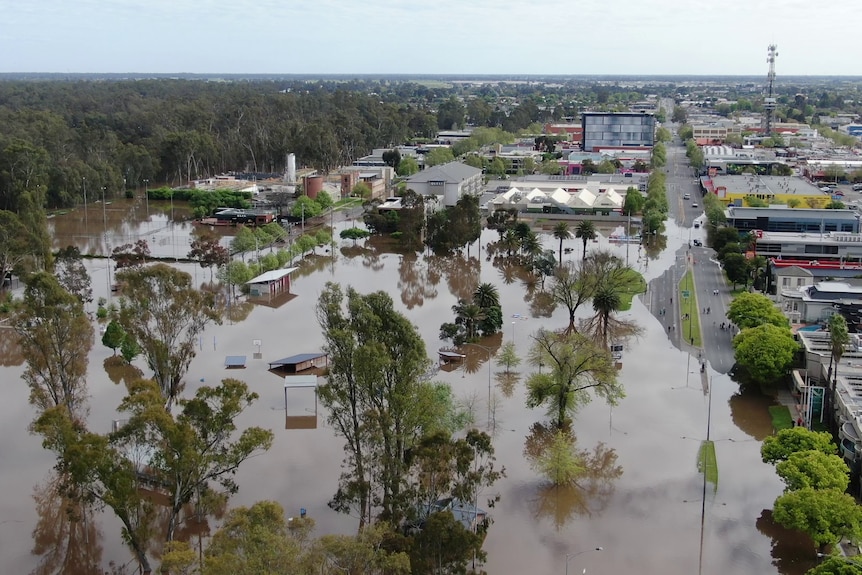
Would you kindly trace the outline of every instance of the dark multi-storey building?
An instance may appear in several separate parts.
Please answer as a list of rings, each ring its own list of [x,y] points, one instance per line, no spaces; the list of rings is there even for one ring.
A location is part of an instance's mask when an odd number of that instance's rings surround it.
[[[586,112],[582,115],[582,150],[588,152],[606,149],[633,148],[648,148],[653,146],[655,141],[655,118],[652,114],[644,113],[610,113]]]

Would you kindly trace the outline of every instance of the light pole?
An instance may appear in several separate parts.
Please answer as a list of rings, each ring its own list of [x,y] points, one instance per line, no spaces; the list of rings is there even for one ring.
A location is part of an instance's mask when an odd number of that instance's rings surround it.
[[[107,233],[106,212],[106,208],[105,204],[106,198],[106,186],[102,186],[102,197],[103,219],[103,224],[105,228],[105,232]]]
[[[597,551],[601,551],[604,549],[600,546],[590,549],[573,553],[566,554],[565,559],[566,560],[565,567],[565,571],[566,575],[568,575],[568,567],[569,561],[573,558],[588,552]]]
[[[149,213],[148,192],[148,184],[149,180],[148,179],[144,179],[145,189],[145,194],[146,208],[147,214],[149,217]]]
[[[516,322],[513,321],[512,324],[512,340],[513,344],[515,343],[516,339],[515,332],[515,328]]]
[[[82,183],[84,200],[85,214],[85,228],[88,226],[87,221],[87,199],[86,182],[86,178],[82,176]]]
[[[491,400],[492,378],[492,356],[493,358],[492,350],[482,345],[468,342],[461,345],[468,346],[474,346],[484,350],[488,355],[488,425],[490,428],[490,420]]]

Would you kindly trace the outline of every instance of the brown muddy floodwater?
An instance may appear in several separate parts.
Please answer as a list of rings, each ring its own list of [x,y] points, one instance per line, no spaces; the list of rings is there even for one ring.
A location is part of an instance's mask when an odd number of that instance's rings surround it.
[[[498,461],[508,475],[479,499],[501,495],[492,512],[494,522],[486,542],[490,575],[564,573],[566,554],[603,546],[603,551],[584,554],[570,560],[571,573],[657,575],[803,573],[815,559],[811,544],[773,524],[769,510],[782,487],[772,468],[759,460],[760,440],[769,432],[768,399],[742,394],[728,375],[712,374],[712,437],[716,442],[719,472],[717,489],[709,486],[705,503],[696,461],[700,440],[705,439],[709,401],[701,389],[697,364],[671,345],[663,329],[638,298],[626,315],[643,325],[644,337],[627,345],[620,374],[628,396],[613,410],[597,401],[579,412],[574,426],[579,448],[588,455],[588,472],[578,489],[553,490],[531,470],[523,451],[532,426],[545,420],[543,412],[526,408],[523,383],[499,379],[492,363],[489,405],[489,371],[485,352],[474,346],[465,368],[438,372],[437,376],[474,407],[477,426],[493,428]],[[506,321],[502,335],[482,343],[493,349],[514,338],[520,356],[525,356],[532,333],[541,327],[556,329],[566,325],[564,309],[548,315],[538,286],[524,284],[516,270],[498,269],[486,258],[487,244],[498,237],[488,230],[466,257],[405,256],[386,251],[378,241],[342,242],[332,253],[309,256],[292,278],[294,298],[278,308],[246,305],[237,310],[239,320],[207,328],[186,379],[189,390],[230,376],[245,380],[261,397],[237,424],[269,426],[276,434],[272,450],[243,464],[237,478],[240,488],[231,505],[249,505],[260,499],[278,500],[291,515],[303,508],[316,520],[319,533],[355,531],[356,519],[331,512],[326,503],[335,490],[343,455],[342,444],[318,413],[316,429],[284,429],[306,426],[314,412],[313,395],[296,391],[286,414],[281,378],[267,370],[267,361],[319,349],[323,341],[313,313],[317,297],[327,280],[348,284],[363,292],[384,289],[417,327],[435,361],[440,323],[448,321],[457,298],[469,295],[480,281],[498,285]],[[50,496],[52,457],[26,429],[33,416],[12,343],[0,332],[0,377],[5,392],[0,408],[0,573],[59,572],[65,560],[68,573],[84,573],[87,561],[126,563],[131,559],[109,514],[90,514],[87,526],[69,528],[58,516],[58,501]],[[51,219],[57,247],[75,243],[86,253],[104,253],[105,248],[147,237],[155,256],[185,255],[193,223],[170,224],[170,209],[152,202],[149,208],[123,200],[105,207],[90,205],[85,221],[81,210]],[[105,364],[112,352],[97,342],[90,358],[91,428],[108,431],[127,379],[135,375]],[[670,267],[687,231],[670,226],[666,248],[648,262],[639,257],[638,246],[628,246],[630,260],[649,280]],[[96,296],[109,297],[106,260],[87,260]],[[247,355],[246,369],[225,370],[225,355]],[[202,283],[210,276],[190,264],[178,264]],[[599,240],[588,248],[608,247],[625,257],[626,248]],[[569,240],[569,258],[580,258],[581,240]],[[545,246],[556,251],[558,242],[545,233]],[[286,416],[299,416],[298,425],[286,425]],[[136,367],[148,373],[140,358]]]

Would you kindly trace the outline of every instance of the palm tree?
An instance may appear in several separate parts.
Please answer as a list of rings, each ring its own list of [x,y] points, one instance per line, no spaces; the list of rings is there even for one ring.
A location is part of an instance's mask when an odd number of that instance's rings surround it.
[[[608,349],[609,329],[609,325],[613,314],[621,309],[622,301],[620,293],[616,286],[610,285],[603,285],[596,293],[593,298],[593,308],[595,312],[596,332],[596,338],[603,348]]]
[[[458,320],[461,320],[465,328],[467,341],[474,341],[477,337],[477,332],[479,324],[485,319],[486,315],[484,310],[474,303],[468,303],[460,307]]]
[[[581,239],[583,243],[583,259],[585,260],[588,241],[593,240],[597,237],[594,224],[591,220],[582,220],[576,228],[575,237]]]
[[[558,262],[560,266],[562,262],[563,241],[572,238],[572,234],[569,229],[567,222],[561,221],[556,224],[553,230],[553,237],[559,240],[559,257]]]
[[[520,241],[514,229],[509,229],[505,231],[505,232],[501,241],[501,245],[506,251],[508,257],[511,257],[514,251],[518,249]]]
[[[832,411],[832,407],[834,403],[835,383],[837,379],[837,368],[845,350],[845,346],[849,343],[849,339],[848,330],[845,318],[839,313],[834,313],[829,317],[828,324],[828,329],[830,334],[831,352],[830,362],[827,377],[827,384],[829,391],[829,421],[833,422]],[[835,376],[833,379],[833,364],[835,368],[834,372]]]
[[[522,252],[527,256],[528,262],[531,265],[536,256],[542,252],[542,248],[541,243],[536,233],[531,231],[531,232],[522,238],[520,243]]]
[[[499,293],[497,289],[493,284],[487,283],[481,283],[476,289],[473,296],[473,302],[483,309],[487,309],[501,305],[500,304]]]

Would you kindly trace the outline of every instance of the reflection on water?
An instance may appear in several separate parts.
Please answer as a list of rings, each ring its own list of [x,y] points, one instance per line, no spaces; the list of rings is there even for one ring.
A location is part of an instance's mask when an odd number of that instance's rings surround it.
[[[593,517],[600,514],[607,506],[615,490],[615,483],[623,474],[623,467],[617,464],[618,457],[615,450],[607,447],[601,441],[592,449],[576,449],[577,439],[569,430],[563,430],[570,436],[572,446],[582,468],[577,478],[572,485],[557,486],[549,484],[539,486],[529,499],[534,517],[539,519],[548,518],[557,532],[576,516]],[[544,423],[538,422],[533,424],[524,444],[524,455],[527,460],[534,462],[542,456],[557,432],[556,428]]]
[[[471,300],[479,282],[480,261],[475,257],[469,257],[459,253],[447,256],[428,255],[428,273],[430,279],[443,277],[451,294],[458,300]]]
[[[421,257],[414,253],[401,255],[399,263],[399,276],[398,285],[401,295],[401,301],[409,311],[416,307],[420,307],[424,304],[426,299],[434,299],[437,295],[436,283],[431,283],[427,257]]]
[[[10,367],[22,365],[24,361],[21,348],[18,344],[18,336],[12,328],[6,327],[0,327],[0,366],[5,367]]]
[[[771,509],[764,509],[756,521],[757,530],[772,539],[771,545],[773,564],[782,575],[802,575],[817,564],[816,553],[816,546],[809,536],[796,530],[788,530],[774,521]]]
[[[531,316],[539,318],[550,318],[557,307],[557,303],[553,296],[548,292],[544,291],[536,291],[529,300],[529,309]]]
[[[33,575],[100,575],[102,558],[102,534],[98,528],[99,522],[93,518],[94,510],[83,505],[69,500],[60,493],[60,483],[56,475],[52,472],[45,481],[34,488],[32,496],[35,504],[38,519],[33,534],[33,543],[32,554],[39,557],[39,563],[33,571]]]
[[[118,385],[122,382],[127,388],[133,382],[140,380],[143,376],[143,372],[136,366],[127,362],[123,357],[116,355],[106,358],[102,364],[109,378],[113,383]]]
[[[768,408],[775,403],[773,398],[763,395],[756,385],[743,385],[738,392],[730,397],[729,402],[732,420],[740,430],[759,441],[774,433]]]
[[[520,373],[513,371],[507,372],[497,372],[494,376],[497,382],[497,386],[500,390],[504,397],[509,398],[512,396],[516,385],[520,380]]]

